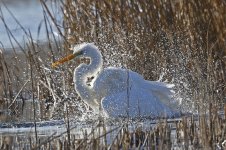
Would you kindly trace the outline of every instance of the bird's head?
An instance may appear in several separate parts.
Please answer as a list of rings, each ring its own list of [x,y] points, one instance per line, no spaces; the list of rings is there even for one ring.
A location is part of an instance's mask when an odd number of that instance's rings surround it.
[[[73,49],[73,54],[71,54],[53,63],[52,62],[52,67],[54,68],[61,64],[63,64],[63,63],[68,61],[74,58],[89,57],[91,57],[93,52],[95,51],[93,50],[98,48],[92,43],[81,43],[83,44],[76,45]]]

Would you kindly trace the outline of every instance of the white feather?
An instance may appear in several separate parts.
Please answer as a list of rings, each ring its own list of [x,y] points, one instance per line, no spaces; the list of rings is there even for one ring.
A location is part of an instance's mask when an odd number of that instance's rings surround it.
[[[90,43],[84,43],[74,48],[74,53],[80,51],[84,52],[83,53],[82,57],[88,57],[92,59],[90,65],[82,64],[74,70],[74,76],[75,88],[80,96],[93,110],[98,111],[100,104],[106,114],[114,117],[121,116],[125,116],[128,112],[130,117],[145,116],[153,117],[162,116],[172,116],[177,113],[175,107],[171,106],[172,97],[173,93],[172,89],[174,85],[162,82],[156,81],[149,81],[145,80],[141,75],[133,71],[120,68],[111,67],[103,69],[103,62],[101,54],[98,49],[94,44]],[[94,76],[93,83],[90,87],[86,83],[87,77]]]

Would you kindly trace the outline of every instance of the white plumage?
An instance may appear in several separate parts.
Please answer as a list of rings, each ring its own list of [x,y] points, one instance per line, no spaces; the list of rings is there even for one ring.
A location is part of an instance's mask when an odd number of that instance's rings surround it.
[[[91,43],[83,43],[74,47],[74,54],[76,58],[85,57],[90,58],[90,64],[80,64],[74,71],[74,77],[75,89],[85,103],[86,102],[94,111],[98,112],[100,104],[105,114],[112,117],[124,116],[135,117],[153,117],[166,116],[170,117],[176,114],[177,112],[171,104],[173,92],[172,89],[173,85],[161,82],[144,80],[142,76],[137,73],[130,70],[112,67],[104,68],[103,70],[103,62],[101,53],[95,45]],[[87,85],[87,77],[95,76],[91,85]]]

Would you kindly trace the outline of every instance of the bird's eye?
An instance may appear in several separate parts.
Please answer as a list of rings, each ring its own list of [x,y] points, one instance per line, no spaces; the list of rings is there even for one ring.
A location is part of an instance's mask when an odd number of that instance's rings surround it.
[[[79,56],[85,54],[82,52],[84,51],[77,51],[73,53],[77,56]]]
[[[80,51],[79,50],[78,55],[83,55],[84,54],[83,51]]]

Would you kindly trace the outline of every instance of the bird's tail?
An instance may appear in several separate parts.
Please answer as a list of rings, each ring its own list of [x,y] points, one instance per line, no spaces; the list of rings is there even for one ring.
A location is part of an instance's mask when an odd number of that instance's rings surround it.
[[[154,96],[158,98],[162,103],[175,110],[176,108],[176,106],[174,102],[173,97],[175,93],[173,89],[174,85],[175,84],[168,84],[163,82],[153,81],[147,81],[149,82],[148,84],[150,88],[149,88]]]

